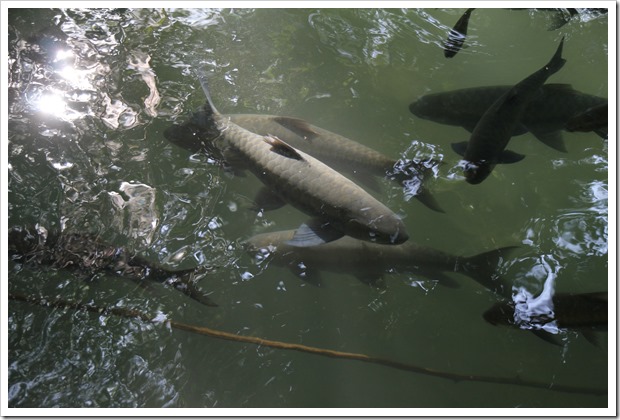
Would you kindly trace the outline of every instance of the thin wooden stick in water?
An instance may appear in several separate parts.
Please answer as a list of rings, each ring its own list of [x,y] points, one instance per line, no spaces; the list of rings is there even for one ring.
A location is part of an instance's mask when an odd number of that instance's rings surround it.
[[[518,376],[514,378],[452,373],[357,353],[344,352],[292,343],[283,342],[250,336],[243,336],[219,330],[177,322],[170,319],[160,320],[160,318],[136,310],[118,307],[102,307],[57,299],[48,299],[31,296],[9,293],[9,299],[26,302],[48,307],[82,310],[99,314],[107,313],[127,318],[139,319],[153,324],[164,323],[170,327],[198,334],[231,341],[240,342],[280,349],[298,351],[327,357],[354,360],[391,367],[397,369],[458,381],[470,381],[512,385],[544,389],[559,392],[599,395],[607,395],[607,390],[583,387],[560,385],[522,379]]]

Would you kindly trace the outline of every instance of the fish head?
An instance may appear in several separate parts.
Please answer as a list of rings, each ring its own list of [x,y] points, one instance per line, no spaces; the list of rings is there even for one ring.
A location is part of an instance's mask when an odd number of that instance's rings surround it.
[[[453,116],[455,112],[455,106],[450,95],[440,94],[429,94],[419,98],[409,105],[409,109],[412,114],[420,118],[439,123],[452,124]]]
[[[464,166],[464,175],[468,183],[473,185],[478,184],[485,180],[490,174],[495,166],[496,165],[486,161],[479,161],[475,162],[467,161]]]
[[[194,112],[189,120],[182,124],[174,124],[164,130],[164,137],[172,143],[180,147],[195,153],[205,150],[213,151],[213,142],[219,137],[221,133],[213,118],[213,113],[203,106],[198,111]]]

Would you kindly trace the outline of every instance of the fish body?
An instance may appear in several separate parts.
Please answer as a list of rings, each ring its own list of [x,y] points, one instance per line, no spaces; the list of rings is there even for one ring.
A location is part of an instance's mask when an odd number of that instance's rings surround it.
[[[377,151],[345,137],[313,125],[301,119],[290,117],[283,117],[271,115],[239,114],[226,114],[230,121],[248,130],[261,135],[272,135],[281,139],[293,147],[306,153],[323,162],[334,169],[350,172],[366,171],[379,176],[383,176],[394,167],[396,160],[392,159]]]
[[[549,77],[561,69],[566,61],[561,57],[564,39],[562,39],[552,59],[543,67],[518,83],[507,92],[498,98],[481,117],[474,129],[463,153],[462,145],[453,145],[456,152],[461,152],[466,162],[464,173],[468,183],[477,184],[486,179],[497,163],[511,163],[520,160],[523,156],[504,150],[518,125],[529,102],[538,94],[540,89]]]
[[[449,32],[448,37],[444,44],[444,57],[449,58],[454,57],[461,49],[466,38],[469,20],[474,8],[468,8]]]
[[[608,323],[608,292],[595,292],[581,294],[559,293],[554,294],[549,305],[542,309],[538,308],[534,311],[523,310],[521,306],[517,307],[513,301],[496,303],[483,314],[483,318],[493,325],[502,325],[515,327],[528,330],[537,331],[543,330],[546,325],[554,323],[556,328],[581,331],[606,330]]]
[[[211,299],[194,285],[188,278],[195,270],[170,271],[131,253],[126,248],[104,243],[90,235],[78,233],[63,233],[51,231],[40,227],[31,227],[27,228],[17,227],[9,230],[8,239],[9,258],[29,265],[49,266],[53,268],[73,270],[91,276],[101,272],[135,281],[141,281],[146,280],[169,283],[192,299],[209,306],[218,306]]]
[[[286,266],[296,271],[303,277],[318,276],[321,271],[326,271],[352,274],[367,283],[372,283],[381,278],[384,273],[394,271],[409,271],[427,273],[446,282],[451,279],[436,276],[442,272],[458,272],[471,277],[488,289],[495,291],[500,286],[494,277],[495,269],[499,261],[512,247],[502,248],[470,257],[455,256],[432,248],[420,246],[411,241],[398,245],[385,245],[362,241],[346,236],[326,244],[302,248],[290,246],[288,242],[295,234],[294,230],[257,234],[245,241],[246,250],[252,254],[267,255],[278,265]],[[449,281],[446,285],[453,285]]]
[[[424,185],[425,180],[433,173],[431,168],[439,163],[431,160],[419,162],[413,160],[393,159],[373,149],[347,138],[297,118],[268,115],[248,114],[225,114],[231,121],[252,132],[262,135],[274,135],[293,147],[308,154],[356,181],[378,191],[372,176],[387,177],[405,186],[409,186],[415,181],[418,186],[414,197],[430,209],[440,212],[444,211]],[[406,192],[412,193],[410,186]]]
[[[304,152],[354,180],[375,190],[379,189],[374,177],[389,177],[402,185],[410,185],[413,179],[418,185],[415,197],[428,207],[436,211],[444,212],[423,184],[426,178],[432,174],[431,166],[436,166],[437,162],[418,162],[411,160],[395,160],[375,150],[350,139],[309,123],[299,118],[282,116],[258,114],[222,114],[229,121],[251,132],[264,136],[275,136],[294,148]],[[202,110],[193,114],[188,122],[168,131],[167,138],[179,137],[179,145],[189,139],[191,143],[184,146],[190,149],[200,143],[191,138],[204,136],[202,132],[209,129],[212,124],[210,115]],[[206,135],[213,137],[212,133]]]
[[[540,94],[533,98],[526,107],[520,120],[512,134],[514,136],[530,132],[541,141],[557,150],[566,151],[560,131],[567,129],[567,125],[571,118],[586,111],[591,108],[606,105],[608,99],[583,93],[572,89],[570,85],[560,84],[544,84],[540,90]],[[409,109],[417,117],[443,124],[464,127],[467,131],[472,132],[483,114],[496,100],[510,90],[510,85],[501,86],[474,87],[426,95],[410,104]]]
[[[606,101],[604,104],[596,105],[581,113],[575,115],[566,122],[566,130],[571,131],[577,131],[581,132],[594,131],[602,136],[607,137],[608,119],[608,105]]]
[[[363,240],[392,244],[402,243],[408,239],[404,223],[396,214],[352,181],[313,157],[291,146],[274,136],[263,136],[247,130],[233,122],[231,118],[218,112],[212,102],[205,85],[204,86],[208,101],[204,106],[202,127],[207,127],[217,134],[212,140],[212,146],[219,151],[224,159],[230,163],[234,162],[253,173],[267,188],[284,202],[290,204],[316,219],[318,223],[309,224],[304,239],[299,235],[296,239],[298,246],[305,246],[317,240],[328,241],[345,234]],[[167,138],[183,147],[186,143],[197,144],[196,139],[180,139],[182,143],[177,142],[177,137],[168,133]]]

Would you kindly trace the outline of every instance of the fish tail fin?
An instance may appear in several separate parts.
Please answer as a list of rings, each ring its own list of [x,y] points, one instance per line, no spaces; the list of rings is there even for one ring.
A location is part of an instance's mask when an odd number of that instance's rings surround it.
[[[501,260],[507,256],[510,252],[519,247],[515,246],[509,246],[500,248],[469,257],[463,259],[463,263],[456,268],[457,271],[467,275],[486,288],[501,295],[505,295],[508,291],[503,290],[504,286],[500,280],[496,276],[496,269]]]
[[[209,89],[208,84],[208,77],[206,72],[202,69],[198,69],[196,72],[197,77],[199,80],[202,88],[207,100],[204,107],[205,111],[211,114],[215,114],[219,113],[212,100]]]
[[[549,62],[546,67],[550,72],[552,74],[557,72],[563,67],[566,62],[566,60],[562,57],[563,45],[565,37],[563,37],[554,55]]]
[[[432,210],[439,212],[445,212],[436,200],[425,186],[425,181],[430,177],[434,176],[436,167],[442,163],[433,159],[429,159],[421,162],[409,159],[399,159],[387,173],[388,177],[399,182],[403,187],[404,193],[407,200],[413,197]]]

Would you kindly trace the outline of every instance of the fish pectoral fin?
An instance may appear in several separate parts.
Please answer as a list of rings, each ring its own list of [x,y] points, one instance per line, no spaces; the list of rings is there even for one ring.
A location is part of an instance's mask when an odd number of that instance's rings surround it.
[[[608,128],[602,128],[594,130],[594,132],[602,138],[604,139],[608,139]]]
[[[465,156],[465,152],[467,148],[469,142],[465,141],[464,142],[452,143],[451,145],[454,152],[463,157]]]
[[[387,290],[387,284],[385,280],[382,275],[382,272],[376,272],[375,270],[371,270],[363,273],[356,273],[355,276],[359,281],[372,287],[382,290]]]
[[[567,152],[567,151],[561,132],[557,130],[549,132],[538,132],[534,130],[530,130],[535,137],[546,145],[552,148],[561,152]]]
[[[352,172],[350,177],[352,178],[360,184],[375,192],[381,192],[381,187],[376,177],[372,174],[365,172],[357,171]]]
[[[528,331],[530,331],[536,336],[541,339],[551,344],[558,346],[563,346],[561,339],[557,337],[557,335],[541,329],[532,329]]]
[[[264,187],[257,194],[254,200],[254,205],[253,210],[261,211],[267,211],[279,209],[285,205],[285,201],[281,199],[278,195],[268,188]]]
[[[323,287],[322,277],[320,272],[318,269],[305,266],[302,264],[298,264],[291,267],[291,271],[304,282],[316,287]]]
[[[272,135],[268,135],[263,137],[265,142],[272,146],[271,149],[272,151],[281,155],[282,156],[292,159],[303,161],[304,159],[297,150],[280,139]]]
[[[305,140],[311,140],[320,135],[312,127],[309,123],[303,120],[298,118],[288,117],[274,117],[274,121],[282,126],[287,129],[293,132]]]
[[[602,347],[598,338],[598,337],[595,332],[584,330],[586,331],[581,331],[581,332],[586,340],[595,346],[599,348],[603,348]]]
[[[445,211],[439,204],[435,197],[431,194],[429,190],[422,185],[418,190],[416,195],[413,197],[428,208],[434,211],[441,213],[445,213]]]
[[[501,154],[498,163],[506,164],[515,163],[520,161],[525,158],[525,155],[521,154],[508,150],[504,150]]]
[[[305,247],[321,245],[338,239],[344,235],[343,232],[333,228],[329,223],[323,223],[319,221],[313,220],[306,223],[304,223],[296,230],[294,235],[286,244],[299,247]]]
[[[529,130],[526,126],[521,123],[518,123],[514,130],[512,134],[514,136],[518,136],[527,133]]]

